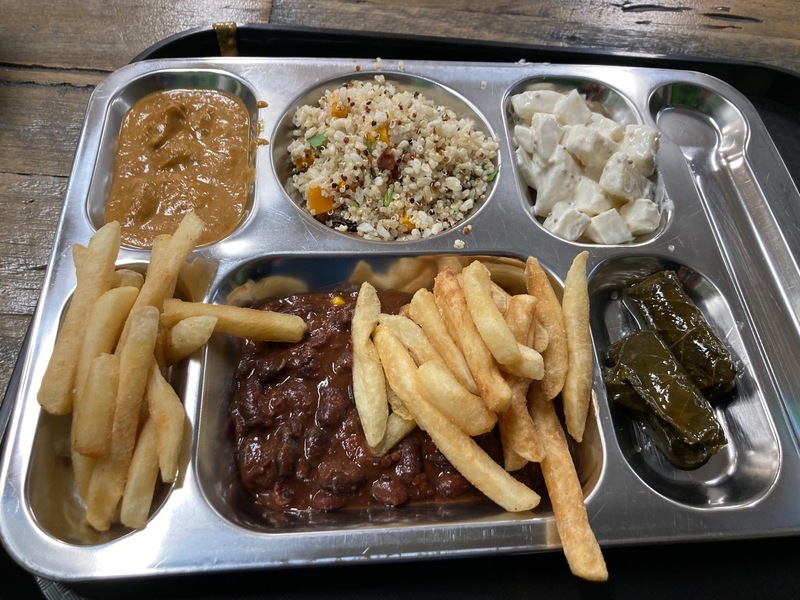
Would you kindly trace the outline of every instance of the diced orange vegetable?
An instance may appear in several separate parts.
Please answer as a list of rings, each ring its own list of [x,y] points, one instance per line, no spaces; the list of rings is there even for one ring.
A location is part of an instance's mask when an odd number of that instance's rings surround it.
[[[380,140],[387,144],[391,143],[390,142],[388,131],[388,121],[378,127],[377,130]]]
[[[303,171],[309,168],[314,162],[315,158],[313,153],[307,151],[302,158],[297,159],[295,163],[296,169],[298,171]]]
[[[408,216],[404,210],[403,215],[403,217],[400,224],[401,227],[405,227],[407,231],[411,231],[415,229],[416,227],[415,226]]]
[[[331,113],[332,117],[339,118],[343,118],[347,116],[349,111],[347,104],[339,101],[337,91],[334,91],[332,97]]]
[[[319,187],[310,187],[307,194],[308,206],[309,210],[316,214],[321,214],[326,213],[332,210],[334,205],[334,201],[333,197],[324,194],[323,189]]]
[[[345,302],[344,298],[341,296],[337,295],[332,298],[331,302],[333,306],[339,307],[344,306]]]

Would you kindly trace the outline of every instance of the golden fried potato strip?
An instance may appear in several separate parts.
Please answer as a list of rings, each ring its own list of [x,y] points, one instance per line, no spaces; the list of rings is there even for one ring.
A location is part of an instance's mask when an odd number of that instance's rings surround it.
[[[159,314],[157,308],[152,306],[133,307],[128,320],[130,326],[128,336],[116,351],[119,357],[120,371],[119,385],[116,397],[110,451],[108,456],[96,462],[86,499],[87,517],[91,525],[101,532],[109,528],[123,491],[136,440],[141,409],[157,336]]]
[[[592,581],[605,581],[608,577],[607,568],[599,545],[590,525],[584,501],[582,488],[571,457],[566,437],[552,402],[541,392],[540,384],[533,382],[529,394],[530,407],[545,449],[545,456],[541,463],[542,471],[555,516],[556,525],[570,569],[576,576]]]
[[[434,295],[428,290],[423,289],[415,293],[409,306],[409,317],[420,326],[430,342],[459,381],[463,385],[473,394],[479,394],[478,387],[471,373],[463,354],[450,333],[436,305]]]
[[[419,426],[428,433],[440,451],[466,479],[487,496],[506,510],[516,512],[529,510],[538,505],[540,498],[534,491],[512,477],[501,467],[468,435],[446,417],[441,411],[425,400],[418,387],[417,379],[407,374],[417,367],[407,350],[388,328],[378,325],[373,336],[386,372],[387,381],[399,395]]]
[[[490,351],[487,347],[473,321],[467,306],[467,302],[456,275],[452,270],[446,268],[437,275],[434,285],[434,296],[437,306],[448,329],[452,334],[465,359],[480,392],[489,409],[498,412],[506,411],[511,402],[512,391],[502,376]]]
[[[526,275],[529,294],[537,298],[535,318],[547,332],[548,342],[546,349],[542,353],[545,370],[541,383],[542,394],[549,399],[555,398],[562,390],[568,368],[568,355],[567,344],[562,307],[547,275],[536,258],[530,257],[526,263]]]
[[[86,325],[89,321],[92,308],[99,297],[112,286],[115,263],[119,250],[120,228],[119,223],[113,222],[102,227],[92,236],[88,248],[79,259],[79,268],[77,268],[77,283],[55,342],[54,348],[41,382],[37,395],[37,400],[44,410],[53,414],[67,414],[72,410],[78,363]]]
[[[215,317],[217,321],[213,332],[260,341],[298,342],[306,332],[308,326],[300,316],[235,306],[210,304],[199,302],[186,302],[173,298],[164,301],[161,321],[167,327],[173,327],[179,322],[190,317],[205,316]]]
[[[588,252],[584,251],[576,256],[565,279],[562,304],[565,323],[568,353],[568,367],[562,395],[566,425],[569,433],[579,443],[582,439],[588,414],[591,395],[593,368],[593,353],[589,320],[590,316],[586,271]]]
[[[379,320],[381,312],[380,301],[375,288],[369,282],[363,282],[360,287],[352,319],[351,334],[353,353],[352,379],[355,404],[367,442],[370,447],[377,447],[385,437],[389,410],[384,371],[380,358],[371,337],[373,331]]]

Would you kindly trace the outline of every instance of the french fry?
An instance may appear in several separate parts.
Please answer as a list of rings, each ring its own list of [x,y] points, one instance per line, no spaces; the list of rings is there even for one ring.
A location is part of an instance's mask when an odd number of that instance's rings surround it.
[[[427,362],[437,362],[444,364],[443,360],[436,350],[419,325],[409,318],[401,315],[391,315],[382,313],[379,318],[379,322],[388,327],[410,352],[417,365]]]
[[[529,395],[529,404],[544,446],[545,454],[541,466],[548,494],[552,504],[557,528],[570,569],[576,576],[592,581],[606,581],[608,577],[607,569],[601,549],[591,528],[583,498],[583,491],[570,454],[566,437],[552,402],[544,395],[538,383],[533,383]]]
[[[507,379],[512,390],[512,401],[509,410],[499,415],[500,434],[504,452],[504,465],[507,471],[513,471],[522,467],[526,461],[540,462],[545,455],[538,432],[529,412],[527,402],[527,393],[532,379],[518,376],[509,376]],[[525,294],[519,294],[511,297],[505,319],[516,340],[526,340],[533,323],[536,301],[535,297]]]
[[[370,283],[364,282],[359,289],[351,325],[351,334],[353,353],[352,375],[353,383],[353,393],[356,407],[368,445],[372,447],[378,446],[385,436],[389,411],[384,372],[379,356],[371,337],[373,331],[379,320],[381,307],[377,292]]]
[[[466,479],[487,496],[506,510],[516,512],[529,510],[538,505],[540,498],[534,491],[512,477],[501,467],[468,435],[446,417],[441,411],[425,400],[419,389],[416,378],[407,374],[416,367],[409,353],[399,340],[384,326],[378,325],[373,336],[383,364],[388,382],[401,398],[419,426],[428,433],[440,451]]]
[[[119,248],[120,225],[116,222],[111,222],[101,228],[93,235],[86,252],[81,261],[77,276],[77,283],[55,343],[36,398],[46,412],[59,415],[69,413],[72,409],[78,362],[85,329],[93,305],[102,294],[111,287],[115,263]]]
[[[497,420],[496,415],[487,408],[481,397],[471,394],[467,389],[463,387],[442,362],[428,362],[420,365],[416,370],[420,391],[424,394],[425,398],[468,435],[475,436],[491,431]]]
[[[383,440],[376,446],[370,449],[375,456],[382,456],[391,450],[412,431],[417,427],[416,422],[412,419],[407,419],[400,416],[396,413],[390,413],[387,422],[386,433]]]
[[[180,451],[183,440],[184,426],[186,419],[185,409],[178,396],[172,387],[164,378],[155,360],[151,367],[146,389],[147,404],[151,421],[155,431],[158,461],[162,481],[167,482],[174,482],[177,476]]]
[[[460,383],[466,387],[470,393],[478,394],[479,390],[463,354],[448,330],[436,305],[433,294],[429,290],[422,289],[415,293],[409,306],[409,317],[421,327],[426,336]]]
[[[114,273],[112,287],[116,288],[127,287],[134,287],[140,290],[144,282],[144,275],[137,271],[131,269],[119,268]]]
[[[137,431],[146,384],[153,358],[153,352],[158,331],[158,309],[151,306],[133,307],[128,320],[128,336],[117,349],[120,365],[120,379],[116,397],[112,433],[111,447],[108,456],[96,462],[86,500],[88,522],[97,530],[104,531],[109,528],[123,491],[135,444]]]
[[[535,320],[529,335],[529,343],[528,345],[541,354],[546,350],[549,343],[549,336],[547,331],[541,323],[537,320]]]
[[[71,459],[72,467],[76,488],[81,498],[85,501],[88,496],[89,487],[91,481],[96,460],[92,458],[83,455],[73,450],[71,453]]]
[[[522,360],[518,344],[499,309],[492,298],[490,272],[480,261],[474,261],[462,270],[460,283],[469,313],[484,343],[499,364],[512,364]]]
[[[491,292],[491,297],[500,314],[504,314],[508,308],[508,304],[510,300],[511,295],[494,282],[491,282],[490,288]]]
[[[99,297],[92,308],[89,318],[84,326],[85,330],[83,342],[80,349],[76,373],[75,396],[74,400],[76,404],[80,402],[88,373],[93,360],[102,353],[112,353],[118,340],[126,320],[138,293],[138,289],[130,286],[109,289]]]
[[[405,420],[413,421],[413,418],[407,410],[399,396],[387,385],[386,388],[387,398],[392,411],[389,415],[390,419],[393,414]],[[375,448],[382,446],[386,443],[388,443],[385,438],[384,441]],[[387,425],[387,435],[389,434],[388,429],[388,422]]]
[[[453,334],[457,344],[463,354],[482,397],[489,408],[495,412],[502,412],[510,406],[512,393],[497,367],[493,357],[483,340],[471,317],[464,294],[454,273],[447,267],[437,275],[433,291],[436,304],[449,331]]]
[[[525,378],[539,380],[543,378],[545,370],[543,357],[536,351],[528,346],[518,343],[518,348],[520,355],[520,359],[512,363],[498,365],[501,371],[507,373]]]
[[[175,232],[170,236],[158,236],[151,252],[151,256],[144,282],[136,302],[136,307],[149,305],[160,309],[166,299],[172,297],[181,268],[198,243],[203,231],[204,223],[195,213],[189,212],[182,220]]]
[[[371,265],[367,262],[363,260],[359,260],[354,266],[348,279],[349,282],[360,285],[365,282],[370,282],[373,286],[376,278],[375,273]]]
[[[436,258],[437,271],[441,271],[448,267],[456,274],[460,273],[464,265],[464,263],[460,257],[455,255],[443,255]]]
[[[367,261],[359,261],[355,266],[349,278],[350,282],[359,284],[367,282],[378,290],[402,290],[413,291],[409,288],[423,285],[427,280],[427,278],[420,279],[420,274],[426,271],[427,266],[432,260],[425,257],[401,257],[392,263],[384,273],[376,273]]]
[[[120,514],[120,520],[123,525],[136,529],[142,529],[147,523],[157,481],[159,468],[158,456],[156,446],[156,429],[150,417],[144,424],[135,445],[123,493]]]
[[[569,365],[562,393],[565,420],[568,432],[578,443],[582,440],[587,418],[591,396],[593,361],[591,336],[589,320],[589,300],[586,276],[586,264],[589,252],[583,251],[576,256],[566,276],[562,302],[567,342]]]
[[[211,316],[196,316],[181,320],[168,330],[166,334],[166,345],[165,352],[167,364],[174,364],[188,356],[207,343],[215,328],[218,318]]]
[[[261,279],[253,283],[250,293],[253,301],[258,302],[268,299],[303,293],[308,292],[308,283],[300,278],[281,275],[272,275]]]
[[[199,302],[186,302],[171,297],[163,302],[162,323],[167,327],[174,327],[179,322],[190,317],[205,316],[215,317],[217,321],[214,332],[260,341],[297,342],[302,338],[308,328],[305,322],[300,316],[234,306],[210,304]]]
[[[108,455],[111,443],[111,433],[119,376],[119,356],[103,353],[92,360],[82,396],[74,402],[71,427],[72,449],[76,452],[91,458],[102,458]]]
[[[414,293],[420,289],[432,287],[435,276],[437,272],[435,261],[430,260],[426,260],[420,267],[417,275],[408,281],[399,288],[402,291],[408,293]]]
[[[568,368],[568,353],[562,308],[547,275],[540,265],[537,259],[529,257],[526,264],[526,273],[528,293],[537,298],[535,317],[547,332],[548,338],[548,344],[542,355],[544,362],[545,371],[541,381],[542,394],[549,399],[555,398],[562,390]]]

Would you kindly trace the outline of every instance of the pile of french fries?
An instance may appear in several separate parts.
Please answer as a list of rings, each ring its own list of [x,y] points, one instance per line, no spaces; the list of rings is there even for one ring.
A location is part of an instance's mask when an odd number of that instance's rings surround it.
[[[44,410],[55,415],[71,414],[71,457],[77,490],[85,505],[87,522],[98,531],[108,530],[114,521],[137,530],[147,525],[158,477],[165,483],[177,481],[184,438],[188,422],[183,403],[167,379],[170,367],[203,346],[214,332],[267,341],[300,341],[307,328],[302,318],[245,308],[184,301],[173,297],[180,274],[199,240],[205,224],[193,212],[186,215],[174,234],[157,237],[145,274],[115,266],[120,247],[120,226],[116,221],[105,225],[94,234],[86,247],[78,244],[72,246],[77,281],[36,398]]]
[[[561,300],[538,261],[531,257],[525,262],[504,259],[466,260],[453,256],[400,259],[388,272],[377,274],[364,262],[358,264],[350,279],[360,284],[352,325],[354,398],[366,439],[374,453],[386,453],[416,426],[426,431],[446,458],[482,493],[508,511],[529,511],[540,503],[539,495],[510,474],[532,461],[540,464],[564,551],[573,574],[589,580],[604,581],[608,576],[604,558],[589,523],[580,483],[553,400],[560,394],[568,433],[578,442],[582,440],[592,397],[592,353],[586,273],[587,252],[578,253],[566,277]],[[382,313],[377,289],[401,289],[414,294],[411,301],[396,316]],[[493,460],[472,438],[498,426],[503,448],[503,467]]]

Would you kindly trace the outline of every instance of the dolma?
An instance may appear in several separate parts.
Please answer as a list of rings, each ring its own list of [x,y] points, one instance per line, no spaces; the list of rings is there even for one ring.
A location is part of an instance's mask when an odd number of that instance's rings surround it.
[[[674,271],[662,271],[631,285],[626,290],[627,295],[641,312],[651,326],[666,342],[671,351],[686,370],[696,386],[709,400],[716,400],[733,388],[736,376],[736,367],[730,351],[713,331],[701,312],[688,296]]]
[[[611,346],[609,355],[614,364],[606,375],[605,380],[610,398],[639,414],[653,414],[667,429],[667,436],[690,446],[701,446],[712,453],[725,444],[724,434],[711,406],[658,334],[650,330],[644,330],[625,337]]]
[[[725,445],[724,435],[718,444],[688,444],[679,437],[676,432],[665,423],[652,414],[636,414],[635,418],[640,424],[645,434],[652,440],[655,445],[670,462],[679,469],[692,470],[698,468],[707,462],[709,458]]]

